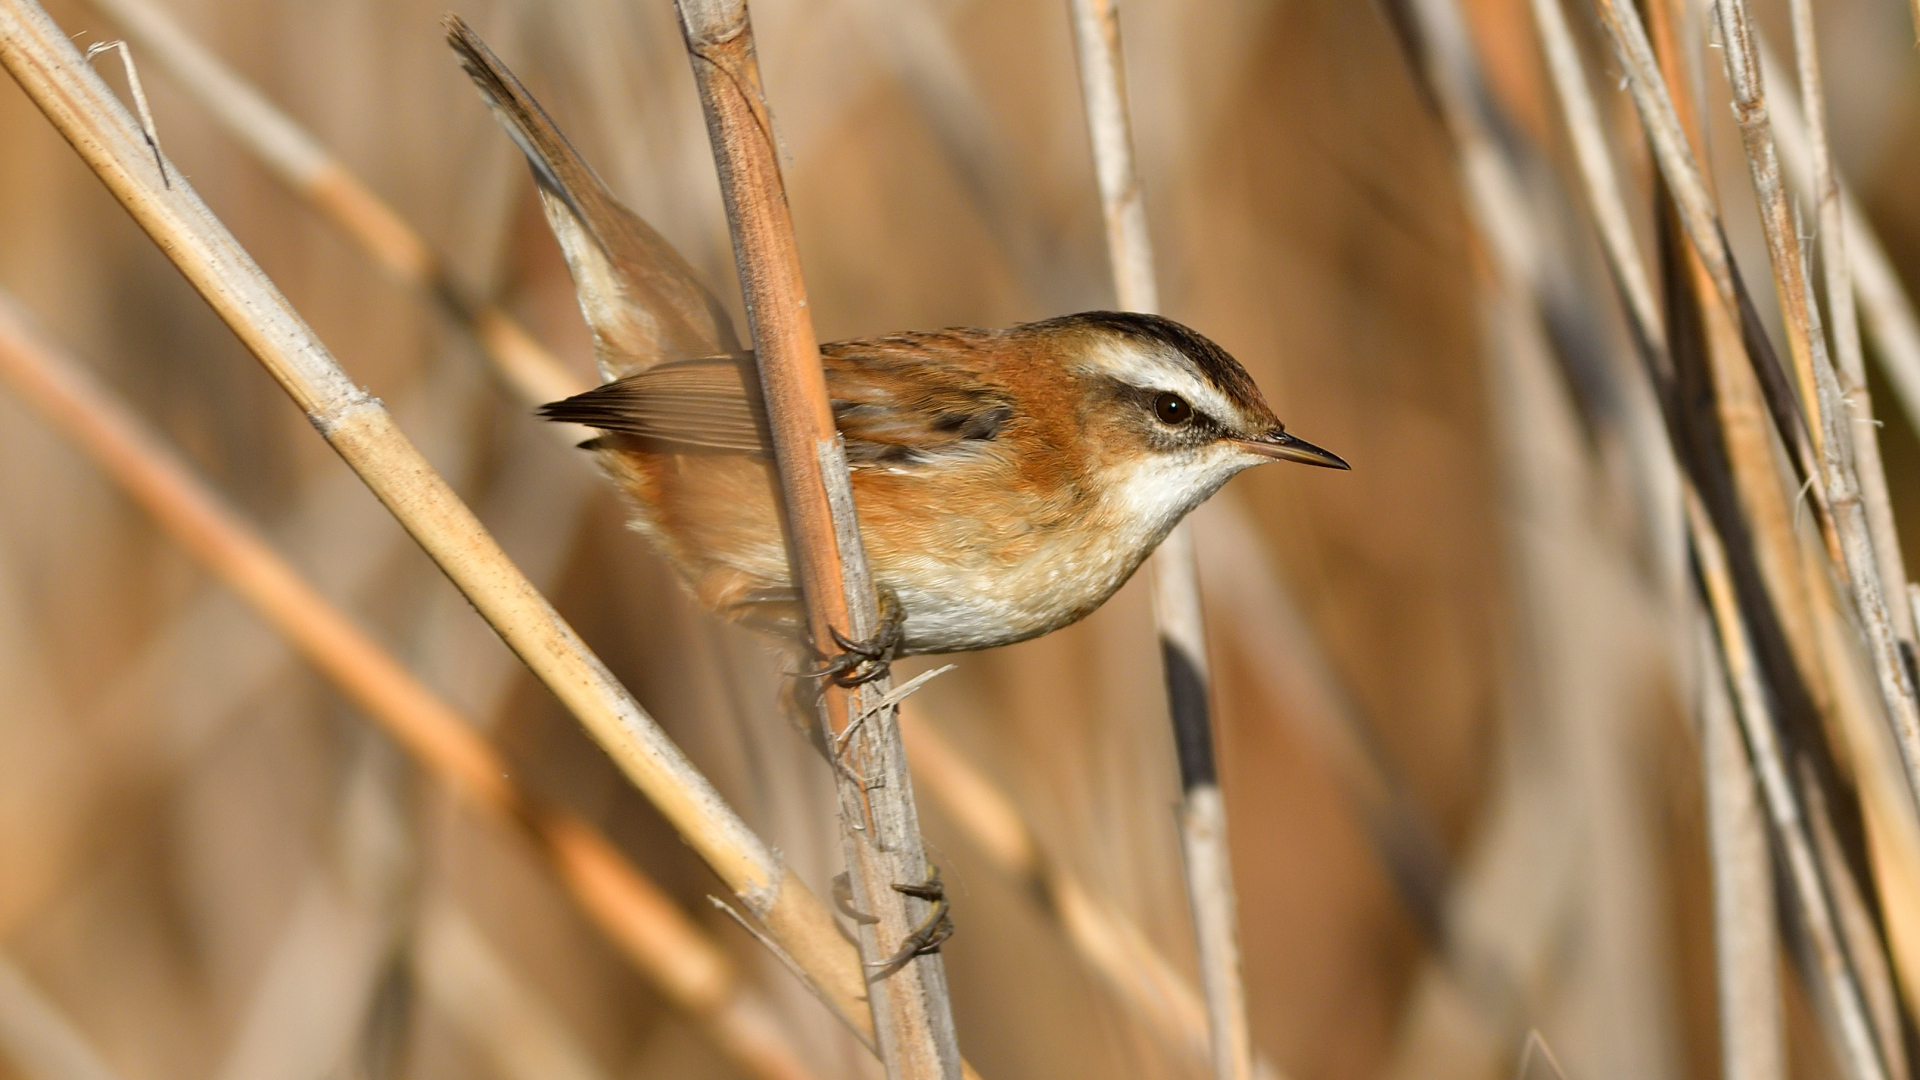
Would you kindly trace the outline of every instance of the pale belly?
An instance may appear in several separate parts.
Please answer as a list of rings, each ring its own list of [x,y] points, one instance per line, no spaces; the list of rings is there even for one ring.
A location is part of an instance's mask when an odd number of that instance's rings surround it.
[[[949,483],[953,475],[888,476],[865,470],[855,473],[855,499],[875,584],[896,598],[904,615],[904,653],[940,653],[990,648],[1041,636],[1087,616],[1124,584],[1188,506],[1170,506],[1149,514],[1111,493],[1125,493],[1126,485],[1107,485],[1108,498],[1076,497],[1059,488],[1051,498],[1027,498],[1010,514],[1004,486]],[[776,514],[771,473],[760,463],[744,468],[742,459],[631,454],[603,458],[633,499],[635,525],[673,563],[703,605],[727,617],[776,632],[796,633],[801,622]]]
[[[977,571],[921,557],[890,565],[891,560],[874,559],[875,583],[895,594],[905,614],[903,650],[910,653],[940,653],[990,648],[1038,637],[1078,620],[1102,604],[1129,578],[1145,555],[1144,544],[1130,552],[1111,544],[1081,545],[1077,552],[1062,544],[1015,565]]]

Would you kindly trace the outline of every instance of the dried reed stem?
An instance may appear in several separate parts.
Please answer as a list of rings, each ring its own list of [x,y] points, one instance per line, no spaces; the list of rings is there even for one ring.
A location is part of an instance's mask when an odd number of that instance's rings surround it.
[[[1755,188],[1784,317],[1801,376],[1806,414],[1815,420],[1815,440],[1833,527],[1840,545],[1846,575],[1885,712],[1906,766],[1908,781],[1916,806],[1920,806],[1920,708],[1895,629],[1854,456],[1854,442],[1843,412],[1848,407],[1826,351],[1820,323],[1776,157],[1753,27],[1745,0],[1717,0],[1727,74]],[[1836,188],[1826,158],[1822,118],[1808,115],[1812,158],[1824,214],[1839,214]],[[1829,271],[1844,274],[1844,263],[1829,259]],[[1804,54],[1811,51],[1812,41],[1796,33]],[[1812,87],[1810,100],[1818,106],[1818,86]],[[1831,240],[1841,241],[1840,228],[1833,227]],[[1803,76],[1812,57],[1802,55]],[[1884,508],[1891,533],[1891,506]]]
[[[1818,324],[1818,310],[1810,305],[1810,290],[1799,245],[1797,223],[1787,200],[1775,149],[1749,16],[1744,0],[1720,0],[1714,5],[1723,39],[1722,53],[1733,98],[1733,110],[1747,158],[1784,323],[1803,413],[1809,420],[1815,453],[1824,457],[1831,434],[1820,421],[1818,370],[1830,363]]]
[[[1834,887],[1814,859],[1797,790],[1792,786],[1775,735],[1770,700],[1760,677],[1718,533],[1689,481],[1683,489],[1696,565],[1719,631],[1720,662],[1710,662],[1701,687],[1701,736],[1714,862],[1717,966],[1722,1019],[1723,1071],[1727,1077],[1775,1078],[1783,1074],[1778,996],[1773,987],[1771,880],[1765,869],[1765,845],[1755,843],[1746,820],[1752,802],[1753,780],[1738,746],[1726,733],[1723,675],[1733,680],[1740,720],[1786,865],[1789,890],[1807,925],[1820,987],[1832,1006],[1843,1055],[1855,1076],[1876,1076],[1880,1061],[1872,1045],[1863,992],[1827,898]],[[1574,141],[1582,175],[1615,279],[1627,296],[1625,306],[1671,428],[1680,418],[1669,383],[1672,361],[1658,346],[1667,337],[1651,306],[1630,292],[1645,267],[1625,226],[1627,218],[1581,66],[1557,0],[1535,0],[1536,22]],[[1686,444],[1681,431],[1669,430],[1675,446]]]
[[[1214,1072],[1218,1080],[1248,1080],[1253,1071],[1253,1054],[1243,982],[1225,805],[1217,774],[1211,718],[1207,650],[1198,568],[1189,522],[1177,524],[1150,559],[1154,607],[1182,785],[1179,815],[1186,876],[1211,1033]],[[1134,156],[1116,0],[1068,0],[1084,101],[1106,228],[1108,253],[1120,308],[1157,314],[1159,304],[1143,189]]]
[[[1808,428],[1790,381],[1781,368],[1731,256],[1706,180],[1694,157],[1641,20],[1633,5],[1615,0],[1593,0],[1626,75],[1628,87],[1661,174],[1672,193],[1683,231],[1701,263],[1726,314],[1738,323],[1742,339],[1776,429],[1802,479],[1812,484],[1816,507],[1825,508],[1826,499]]]
[[[1083,960],[1136,1016],[1181,1049],[1208,1058],[1208,1022],[1200,996],[1140,930],[1090,895],[1078,881],[1051,861],[1042,875],[1031,833],[1012,802],[935,733],[916,736],[910,722],[903,730],[916,777],[1004,873],[1041,882],[1053,913]],[[251,151],[301,194],[326,188],[301,182],[303,177],[339,170],[350,190],[370,191],[310,135],[146,0],[100,0],[102,7],[122,18],[123,28],[142,45],[142,54],[154,56]],[[531,405],[567,397],[588,388],[534,342],[528,345],[547,358],[546,377],[533,381],[509,378],[509,384]],[[335,212],[339,201],[316,197],[310,202],[384,265],[395,268],[376,242],[396,231],[355,228],[355,217]],[[905,32],[917,46],[913,55],[947,44],[935,28],[913,20]],[[939,74],[949,82],[959,78],[956,58],[948,54]],[[325,159],[325,169],[304,169],[282,164],[283,156],[294,161]],[[418,236],[397,214],[380,203],[380,210],[408,234]],[[978,101],[967,100],[959,121],[977,117]],[[1256,1059],[1256,1075],[1277,1076],[1272,1066]],[[510,363],[501,351],[488,353],[504,369]],[[1024,845],[1024,854],[1011,853],[1004,844]],[[983,130],[968,145],[986,145]],[[289,155],[277,149],[290,144],[299,152]],[[912,715],[902,708],[903,723]]]
[[[1920,428],[1920,320],[1871,224],[1832,165],[1829,154],[1827,172],[1838,208],[1840,249],[1847,274],[1876,345],[1878,357],[1910,421]],[[1781,96],[1772,102],[1773,127],[1781,157],[1796,186],[1803,191],[1818,193],[1826,190],[1814,161],[1813,137],[1807,117],[1790,96]],[[1834,299],[1832,270],[1828,268],[1829,303],[1833,305],[1836,340],[1843,336],[1845,316]],[[1761,45],[1762,69],[1771,80],[1781,68]],[[1821,242],[1832,240],[1826,213],[1826,196],[1821,195]],[[1845,344],[1838,346],[1843,369],[1849,364]],[[1856,429],[1871,416],[1855,413]],[[1796,43],[1796,52],[1807,53]],[[1862,483],[1872,483],[1864,474]]]
[[[1915,631],[1910,606],[1899,601],[1906,577],[1879,448],[1879,432],[1866,382],[1856,302],[1863,308],[1879,349],[1880,360],[1911,420],[1920,426],[1920,324],[1869,222],[1850,195],[1830,158],[1822,122],[1816,132],[1806,117],[1825,111],[1810,16],[1801,0],[1793,3],[1802,103],[1785,94],[1774,97],[1769,107],[1781,160],[1796,188],[1815,195],[1819,209],[1818,237],[1839,378],[1849,408],[1857,463],[1869,522],[1896,635],[1913,643]],[[1758,42],[1763,76],[1772,83],[1785,76],[1762,40]]]
[[[1854,450],[1866,515],[1894,634],[1911,648],[1914,638],[1912,612],[1900,599],[1906,594],[1906,576],[1879,444],[1879,432],[1868,387],[1846,239],[1846,210],[1829,148],[1823,85],[1811,0],[1790,0],[1801,102],[1810,146],[1812,185],[1817,204],[1817,236],[1826,294],[1826,313]],[[1762,72],[1773,72],[1763,55]]]
[[[1789,773],[1785,751],[1780,744],[1768,690],[1742,616],[1725,553],[1701,503],[1689,490],[1686,506],[1691,525],[1696,566],[1717,633],[1722,676],[1727,680],[1780,855],[1786,888],[1801,913],[1813,965],[1814,981],[1830,1018],[1840,1064],[1850,1080],[1889,1080],[1868,1004],[1847,949],[1811,837],[1801,800]]]
[[[569,892],[627,959],[675,1004],[695,1018],[723,1052],[751,1074],[773,1080],[802,1080],[810,1074],[725,952],[587,820],[538,798],[510,780],[507,761],[479,735],[477,726],[421,682],[313,587],[164,443],[70,359],[31,331],[12,300],[0,293],[0,377],[89,456],[195,558],[242,597],[426,769],[483,812],[526,828]]]
[[[1703,625],[1697,683],[1697,718],[1711,866],[1721,1069],[1722,1080],[1785,1080],[1786,1058],[1779,977],[1779,927],[1774,892],[1774,875],[1764,816],[1758,800],[1755,776],[1733,711],[1716,646]]]
[[[198,41],[153,0],[94,0],[95,6],[112,17],[145,58],[157,63],[234,138],[247,148],[282,182],[340,227],[399,282],[432,295],[456,320],[469,328],[510,385],[524,396],[541,403],[561,399],[578,380],[509,313],[492,302],[472,302],[423,237],[306,130]]]
[[[768,108],[763,95],[746,0],[677,0],[718,169],[780,477],[794,576],[805,600],[809,632],[816,651],[833,651],[836,633],[861,641],[881,632],[880,611],[857,526],[844,449],[833,418],[807,300]],[[864,962],[877,976],[867,982],[878,1051],[891,1080],[954,1080],[962,1070],[943,964],[935,952],[910,958],[903,969],[892,962],[938,919],[934,905],[896,890],[934,877],[924,851],[895,707],[881,704],[890,686],[883,678],[851,691],[824,685],[822,722],[840,796],[843,845],[854,902],[875,921],[861,921],[858,934]]]
[[[380,404],[357,387],[262,272],[184,181],[165,186],[136,124],[34,0],[0,0],[0,61],[106,185],[327,438],[503,639],[579,720],[619,767],[817,982],[823,996],[856,1031],[867,1031],[861,972],[828,910],[753,833],[509,560],[479,522],[410,444]]]
[[[948,741],[912,701],[901,708],[901,725],[920,792],[931,798],[998,871],[1030,888],[1059,922],[1075,952],[1106,989],[1140,1023],[1178,1053],[1200,1063],[1212,1060],[1211,1026],[1202,996],[1134,923],[1095,896],[1065,864],[1048,856],[1010,797]],[[1273,1065],[1256,1055],[1253,1064],[1254,1077],[1276,1078],[1281,1075]]]
[[[1708,640],[1694,669],[1699,672],[1696,703],[1713,884],[1716,988],[1719,1006],[1722,1077],[1726,1080],[1780,1080],[1785,1074],[1785,1053],[1777,970],[1777,915],[1768,842],[1756,800],[1752,768],[1732,714],[1712,642]],[[1647,373],[1670,424],[1678,418],[1672,411],[1674,370],[1664,323],[1633,235],[1626,206],[1575,43],[1558,0],[1532,0],[1535,21],[1612,278],[1618,288]]]

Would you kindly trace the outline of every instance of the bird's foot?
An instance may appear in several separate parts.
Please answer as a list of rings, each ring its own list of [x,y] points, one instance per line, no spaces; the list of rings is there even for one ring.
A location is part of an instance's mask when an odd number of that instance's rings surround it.
[[[878,969],[868,979],[869,983],[881,981],[894,975],[916,957],[936,953],[955,931],[951,910],[937,866],[929,862],[927,866],[928,879],[917,884],[892,884],[893,891],[933,904],[925,920],[903,940],[898,951],[889,959],[870,965]]]
[[[829,632],[842,652],[826,659],[822,666],[806,674],[806,678],[821,679],[841,688],[850,688],[873,682],[889,675],[891,661],[896,658],[904,637],[905,612],[891,591],[881,590],[879,596],[882,624],[878,633],[865,641],[851,639],[835,628],[829,626]]]

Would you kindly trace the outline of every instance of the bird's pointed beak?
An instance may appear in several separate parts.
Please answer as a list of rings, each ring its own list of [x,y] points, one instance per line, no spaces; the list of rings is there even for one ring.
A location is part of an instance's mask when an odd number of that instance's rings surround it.
[[[1233,440],[1237,446],[1251,453],[1271,459],[1297,462],[1320,467],[1348,470],[1352,467],[1338,456],[1281,430],[1277,430],[1254,438]]]

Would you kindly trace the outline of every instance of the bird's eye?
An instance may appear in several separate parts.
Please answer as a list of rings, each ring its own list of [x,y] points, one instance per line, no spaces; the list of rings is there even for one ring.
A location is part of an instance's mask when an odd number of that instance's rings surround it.
[[[1192,419],[1193,413],[1192,407],[1184,398],[1172,393],[1161,393],[1153,400],[1153,413],[1159,421],[1170,426],[1184,425]]]

